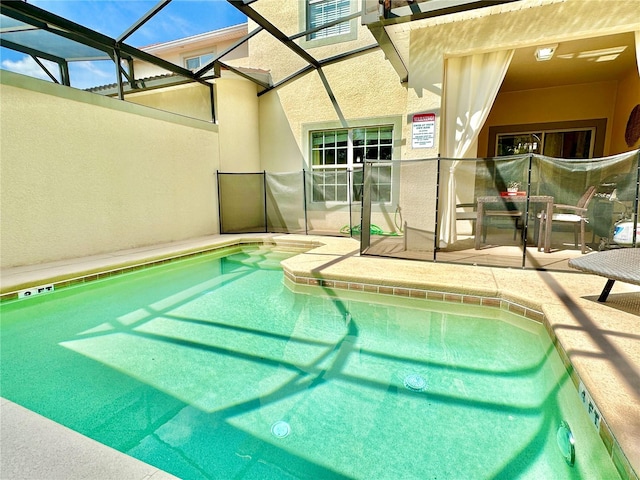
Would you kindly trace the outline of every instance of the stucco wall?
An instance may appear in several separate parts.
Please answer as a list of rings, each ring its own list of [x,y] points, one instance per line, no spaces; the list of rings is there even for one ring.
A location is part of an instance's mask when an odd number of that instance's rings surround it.
[[[607,155],[609,151],[610,135],[612,124],[611,120],[614,114],[618,87],[618,82],[612,81],[589,84],[584,84],[504,93],[499,94],[480,134],[478,141],[478,156],[492,156],[496,153],[487,151],[489,127],[497,126],[569,121],[604,118],[608,119],[604,151]]]
[[[614,154],[640,148],[640,140],[629,146],[625,140],[625,132],[629,116],[636,105],[640,105],[640,77],[634,68],[619,83],[618,93],[615,104],[615,114],[613,118],[612,127],[613,133],[611,139],[611,154]]]
[[[216,114],[219,126],[220,144],[220,170],[224,172],[254,172],[264,170],[260,163],[259,110],[259,103],[257,95],[257,87],[254,83],[231,74],[224,73],[222,77],[215,80]]]
[[[143,105],[169,112],[209,122],[213,122],[213,115],[211,101],[211,89],[198,83],[191,83],[170,88],[149,90],[144,92],[128,94],[125,97],[126,101]]]
[[[2,215],[1,248],[2,268],[6,267],[50,261],[212,234],[218,231],[215,171],[218,167],[218,144],[217,125],[190,119],[3,71],[1,78],[1,145],[0,206]]]

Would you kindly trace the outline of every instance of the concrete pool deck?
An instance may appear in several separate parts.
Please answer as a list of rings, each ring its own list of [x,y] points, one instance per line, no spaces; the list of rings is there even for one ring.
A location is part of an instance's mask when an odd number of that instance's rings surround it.
[[[559,350],[571,364],[573,382],[582,381],[602,415],[601,436],[624,478],[638,479],[640,463],[640,287],[616,282],[606,304],[600,304],[596,300],[606,280],[598,276],[569,272],[551,272],[412,261],[358,255],[359,244],[354,239],[295,235],[252,234],[213,236],[83,258],[2,270],[1,274],[0,293],[4,299],[11,298],[18,290],[53,283],[56,287],[93,280],[118,271],[130,271],[177,256],[194,254],[220,247],[241,243],[264,242],[312,249],[283,262],[287,278],[296,283],[335,289],[348,289],[386,295],[407,296],[495,306],[544,322],[552,338],[557,340]],[[0,405],[0,479],[35,478],[96,479],[105,478],[166,479],[174,477],[78,434],[4,399]]]

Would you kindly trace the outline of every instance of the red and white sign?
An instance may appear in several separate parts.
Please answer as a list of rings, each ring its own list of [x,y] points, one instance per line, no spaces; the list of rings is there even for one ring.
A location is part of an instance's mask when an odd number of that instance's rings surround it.
[[[412,148],[431,148],[434,146],[435,130],[435,121],[436,117],[434,113],[413,114],[412,144]]]

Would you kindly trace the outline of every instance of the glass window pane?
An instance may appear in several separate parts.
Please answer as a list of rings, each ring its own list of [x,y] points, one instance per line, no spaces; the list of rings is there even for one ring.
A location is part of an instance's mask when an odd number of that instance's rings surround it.
[[[313,132],[312,135],[312,147],[319,147],[323,145],[324,143],[324,133],[322,132]]]
[[[540,138],[542,138],[542,133],[526,133],[524,134],[516,134],[498,135],[496,156],[505,156],[532,153],[540,153]]]
[[[543,154],[549,156],[560,158],[562,157],[563,141],[563,133],[547,133],[544,137],[544,149]]]
[[[391,146],[381,146],[380,149],[380,159],[383,160],[391,160],[392,158],[392,150]]]
[[[341,164],[346,165],[347,163],[347,149],[340,149],[338,150],[337,151],[337,164]]]
[[[196,57],[197,58],[191,58],[186,60],[186,68],[191,70],[199,68],[200,64],[200,59]]]
[[[380,130],[380,143],[383,144],[391,144],[392,142],[392,135],[393,137],[392,127],[381,127]]]
[[[365,131],[364,129],[354,129],[353,132],[353,145],[355,146],[359,146],[364,145]]]
[[[324,173],[324,183],[327,184],[335,184],[336,182],[336,177],[335,170],[326,170]]]
[[[378,151],[378,147],[370,147],[366,149],[366,159],[370,160],[379,159]]]
[[[326,188],[325,188],[323,201],[335,201],[336,199],[335,192],[335,188],[334,186],[330,186]]]
[[[334,131],[324,132],[324,144],[325,148],[331,147],[335,147],[336,141],[336,132]]]
[[[366,145],[375,145],[379,144],[379,133],[378,129],[367,129],[366,134]]]
[[[348,15],[350,12],[350,0],[308,0],[307,13],[307,25],[308,29],[317,27]],[[311,34],[309,35],[308,39],[323,38],[348,33],[350,32],[350,22],[346,21]]]
[[[336,132],[336,140],[337,146],[343,147],[347,147],[348,143],[348,132],[345,130],[340,131]]]
[[[384,184],[378,186],[378,194],[376,200],[376,201],[381,202],[390,202],[391,200],[391,189],[390,185]]]
[[[323,185],[315,183],[314,182],[313,189],[313,201],[316,202],[320,202],[324,201],[324,190]]]
[[[360,147],[353,149],[354,163],[359,164],[361,164],[364,158],[364,148]]]
[[[391,167],[389,166],[386,166],[382,167],[377,167],[375,170],[376,179],[377,183],[386,183],[390,184],[391,182]]]

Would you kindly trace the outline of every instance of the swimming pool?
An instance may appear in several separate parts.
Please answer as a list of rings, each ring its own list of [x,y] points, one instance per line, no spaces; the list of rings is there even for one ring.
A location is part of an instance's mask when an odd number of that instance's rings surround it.
[[[499,310],[380,296],[302,295],[287,290],[273,255],[247,250],[225,257],[203,256],[2,305],[2,392],[5,397],[95,439],[186,479],[200,478],[617,478],[617,473],[579,401],[576,391],[541,325]],[[576,464],[570,468],[558,450],[555,434],[562,420],[568,421],[576,438]]]

